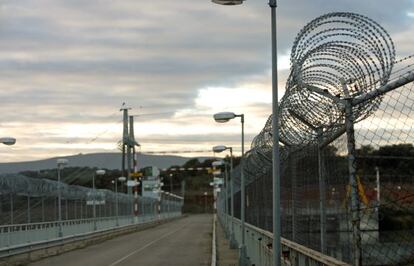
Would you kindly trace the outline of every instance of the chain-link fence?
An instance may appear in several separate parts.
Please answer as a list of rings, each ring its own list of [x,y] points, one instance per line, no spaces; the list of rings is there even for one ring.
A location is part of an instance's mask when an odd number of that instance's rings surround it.
[[[320,17],[308,24],[298,35],[293,46],[291,58],[292,68],[285,94],[280,103],[281,163],[281,193],[282,233],[283,237],[354,265],[407,265],[414,262],[414,127],[414,58],[410,56],[395,61],[393,41],[382,27],[367,17],[349,13],[332,13]],[[272,156],[272,125],[270,117],[264,128],[254,140],[251,149],[244,157],[244,170],[246,181],[246,222],[266,230],[272,231]],[[240,218],[240,169],[236,169],[231,175],[235,186],[235,216]]]
[[[106,189],[95,189],[74,185],[68,185],[62,182],[59,187],[59,182],[53,180],[32,178],[17,174],[0,175],[0,225],[20,224],[58,221],[59,215],[59,189],[61,193],[60,210],[62,220],[72,220],[94,218],[93,210],[95,206],[95,218],[108,217],[142,215],[152,215],[156,216],[160,213],[175,213],[181,212],[182,203],[182,199],[170,194],[160,194],[160,199],[137,196],[136,198],[123,193],[111,191]],[[137,211],[133,206],[137,203]]]

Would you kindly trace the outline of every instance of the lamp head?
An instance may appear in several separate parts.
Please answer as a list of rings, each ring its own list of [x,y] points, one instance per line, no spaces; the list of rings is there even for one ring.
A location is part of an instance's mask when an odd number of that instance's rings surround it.
[[[244,0],[212,0],[212,2],[217,4],[224,5],[238,5],[242,4]]]
[[[16,139],[11,137],[3,137],[5,138],[0,138],[0,143],[7,145],[14,145],[16,143]]]
[[[119,177],[118,176],[118,180],[121,182],[125,182],[127,178],[123,176]]]
[[[222,145],[217,145],[219,146],[214,146],[213,148],[213,152],[220,153],[228,149],[226,146]]]
[[[63,166],[68,164],[68,160],[63,158],[59,158],[58,160],[57,158],[57,163],[58,167],[63,167]]]
[[[100,170],[96,170],[96,175],[99,175],[97,176],[102,175],[103,175],[107,172],[105,170],[101,170],[100,168]]]
[[[213,167],[217,167],[221,166],[225,164],[223,160],[220,160],[212,162],[212,165]]]
[[[231,112],[222,112],[214,114],[214,118],[216,122],[220,123],[224,123],[229,121],[230,120],[235,118],[236,116],[237,115]]]

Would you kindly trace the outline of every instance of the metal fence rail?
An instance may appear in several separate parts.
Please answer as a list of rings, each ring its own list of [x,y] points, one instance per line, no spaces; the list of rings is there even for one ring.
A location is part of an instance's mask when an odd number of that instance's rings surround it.
[[[311,265],[320,266],[324,265],[331,266],[350,266],[350,265],[334,258],[296,243],[282,237],[282,264],[292,266],[306,266]],[[247,224],[245,229],[247,254],[252,265],[260,265],[262,266],[273,265],[273,258],[272,244],[273,234],[268,231],[261,229],[250,224]],[[221,224],[226,231],[230,229],[231,217],[219,211],[218,216]],[[234,221],[234,230],[236,240],[240,243],[241,239],[241,223],[239,219],[235,218]],[[226,225],[226,217],[228,222]]]
[[[182,215],[180,211],[173,211],[169,212],[155,213],[137,216],[108,217],[93,219],[70,220],[59,222],[32,223],[28,224],[19,224],[3,226],[0,226],[0,257],[10,255],[13,251],[13,250],[22,248],[26,246],[32,246],[43,243],[52,242],[61,239],[65,239],[76,236],[86,235],[90,233],[125,227],[129,225],[134,225],[148,222],[157,221],[178,217]],[[61,226],[63,234],[60,237],[59,232]]]

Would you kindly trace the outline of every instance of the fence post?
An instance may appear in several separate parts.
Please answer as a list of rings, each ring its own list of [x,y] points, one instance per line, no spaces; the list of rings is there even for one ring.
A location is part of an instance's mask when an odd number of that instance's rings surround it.
[[[27,223],[31,223],[31,216],[30,201],[30,195],[27,195]]]
[[[233,159],[232,148],[230,148],[231,155],[230,156],[230,177],[229,175],[230,181],[230,202],[231,224],[230,241],[229,239],[230,248],[232,249],[236,249],[237,247],[237,242],[235,238],[234,231],[234,185],[233,163]]]
[[[81,198],[80,201],[80,219],[83,219],[83,202]]]
[[[78,219],[77,212],[77,199],[74,199],[74,219]]]
[[[326,238],[326,207],[325,203],[326,195],[326,189],[325,180],[324,165],[323,148],[321,147],[321,143],[323,140],[323,128],[321,127],[317,129],[318,141],[317,151],[318,155],[318,175],[319,179],[320,207],[320,238],[321,252],[326,254],[326,242],[325,244]]]
[[[65,203],[65,215],[67,221],[68,219],[68,210],[69,204],[68,206],[68,201],[66,198]]]
[[[224,208],[225,216],[225,234],[227,239],[229,237],[228,218],[228,182],[228,173],[227,164],[226,162],[224,166],[225,170],[225,191],[224,195],[225,199],[225,204]]]
[[[11,224],[14,224],[14,210],[13,195],[14,194],[10,193],[10,216]]]
[[[3,198],[3,196],[0,192],[0,224],[3,224],[3,220],[2,217],[5,217],[5,215],[3,215],[3,201],[4,203]],[[7,222],[5,221],[4,221],[5,224]]]
[[[292,240],[295,241],[296,241],[296,191],[297,185],[296,170],[296,166],[295,168],[296,163],[294,159],[294,155],[293,153],[290,157],[291,169],[291,173],[292,177],[291,180],[292,184],[291,182],[292,204]]]
[[[356,179],[355,141],[354,126],[354,120],[352,104],[352,98],[350,98],[347,88],[345,84],[343,84],[344,90],[347,97],[345,103],[345,121],[347,141],[348,157],[349,179],[351,202],[352,231],[352,241],[353,265],[358,266],[362,265],[361,248],[361,242],[360,219],[360,204]]]
[[[57,198],[54,198],[53,206],[53,210],[54,220],[56,221],[58,216],[57,215],[57,206],[58,208],[57,203]]]

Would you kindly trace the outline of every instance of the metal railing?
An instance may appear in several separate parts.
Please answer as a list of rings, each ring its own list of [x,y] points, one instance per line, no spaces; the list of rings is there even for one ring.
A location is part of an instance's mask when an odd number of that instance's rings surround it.
[[[137,216],[102,217],[94,219],[88,219],[66,220],[59,223],[58,221],[38,223],[18,224],[0,226],[0,257],[8,256],[8,255],[16,253],[12,250],[21,249],[27,246],[34,246],[38,244],[42,244],[59,240],[69,239],[72,237],[86,235],[91,233],[120,228],[130,225],[140,224],[148,222],[164,220],[181,216],[181,212],[175,211],[171,212],[154,213]],[[59,236],[60,226],[62,229],[62,236]]]
[[[291,266],[311,266],[315,265],[340,266],[351,266],[346,263],[291,241],[284,238],[281,239],[282,253],[282,265]],[[261,229],[250,224],[246,223],[245,226],[245,242],[247,255],[251,264],[261,266],[274,265],[273,260],[274,258],[272,249],[273,233]],[[219,220],[225,231],[229,231],[232,221],[231,216],[227,216],[226,220],[226,214],[219,211],[218,216]],[[233,219],[234,227],[234,235],[237,242],[240,243],[241,239],[241,223],[239,219],[235,218]],[[225,223],[227,219],[228,224]]]

